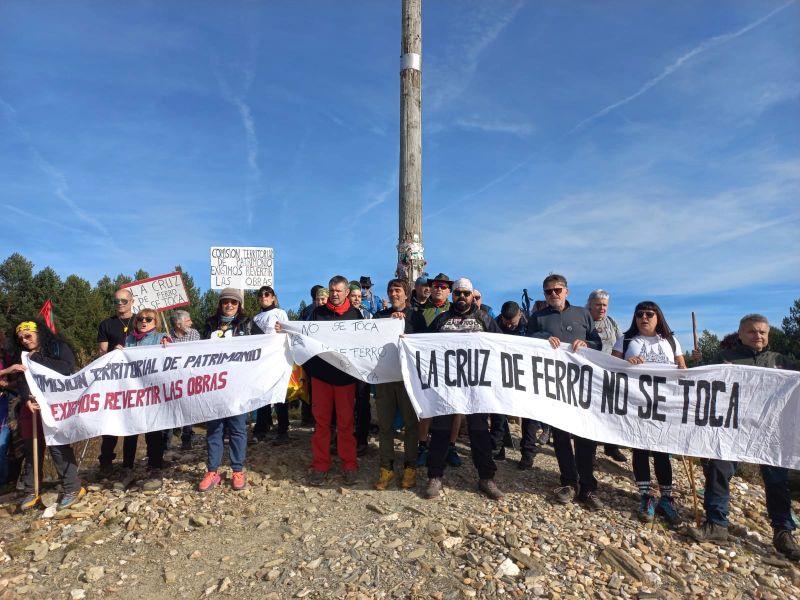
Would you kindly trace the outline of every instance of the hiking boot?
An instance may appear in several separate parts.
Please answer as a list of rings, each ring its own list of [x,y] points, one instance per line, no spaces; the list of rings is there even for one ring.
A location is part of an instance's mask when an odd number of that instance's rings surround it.
[[[309,478],[309,485],[313,486],[318,487],[322,486],[325,482],[327,477],[327,472],[313,470]]]
[[[153,492],[161,489],[163,482],[161,471],[157,469],[153,469],[148,473],[147,477],[143,483],[141,489],[145,492]]]
[[[478,485],[478,489],[491,499],[496,500],[500,500],[503,498],[503,494],[498,487],[493,479],[480,479]]]
[[[416,468],[412,467],[405,467],[403,471],[403,475],[400,486],[403,489],[412,489],[416,487],[416,483],[417,473]]]
[[[33,494],[28,494],[24,496],[19,505],[19,511],[26,511],[35,508],[39,504],[40,500],[40,496]]]
[[[425,497],[429,499],[433,499],[438,497],[442,489],[442,482],[441,478],[436,477],[432,478],[429,478],[425,489]]]
[[[638,519],[642,522],[647,523],[651,523],[654,519],[656,507],[656,502],[654,496],[647,494],[642,494],[640,500],[638,511]]]
[[[706,521],[700,528],[690,527],[687,530],[687,534],[695,541],[699,543],[708,542],[720,545],[726,545],[729,541],[728,527],[726,526]]]
[[[418,457],[416,463],[416,467],[424,467],[427,463],[429,451],[428,444],[424,442],[419,442],[418,449]]]
[[[98,468],[97,475],[99,479],[107,479],[111,477],[113,473],[113,463],[101,463]]]
[[[374,487],[375,489],[381,491],[386,490],[390,484],[394,481],[395,477],[395,473],[392,469],[380,468],[379,479],[375,482]]]
[[[344,485],[348,486],[352,486],[357,484],[358,480],[358,471],[353,469],[354,470],[346,470],[343,472],[344,480]]]
[[[506,458],[505,451],[505,447],[501,447],[498,451],[492,454],[492,456],[493,460],[500,461],[504,461]]]
[[[292,440],[287,432],[276,433],[275,439],[271,442],[273,446],[280,446],[289,444]]]
[[[458,467],[462,465],[462,460],[454,443],[449,443],[448,449],[446,457],[446,461],[450,466],[454,467]]]
[[[198,490],[203,493],[208,492],[215,488],[220,482],[220,477],[216,471],[208,471],[205,475],[201,481],[198,486]]]
[[[581,494],[578,499],[585,507],[591,510],[599,510],[604,508],[604,504],[596,493],[590,491],[585,494]]]
[[[81,487],[78,491],[67,494],[64,494],[58,503],[58,509],[60,510],[68,508],[77,502],[81,498],[86,495],[87,492],[85,488]]]
[[[777,551],[793,562],[800,562],[800,546],[794,541],[791,530],[780,530],[774,532],[773,539],[773,543]]]
[[[534,459],[534,455],[527,453],[523,453],[520,459],[517,464],[517,468],[520,470],[530,470],[533,466]]]
[[[124,467],[122,471],[118,480],[112,484],[112,489],[120,491],[125,491],[131,484],[135,479],[135,473],[133,468],[129,467]]]
[[[674,500],[671,496],[669,497],[661,496],[656,507],[656,512],[662,516],[670,525],[675,526],[682,521]]]
[[[364,444],[358,444],[356,448],[356,451],[357,457],[362,457],[367,454],[369,447],[367,443],[362,443]]]
[[[627,457],[621,452],[619,448],[615,446],[616,447],[609,448],[604,451],[605,455],[618,462],[623,463],[627,462]]]
[[[247,486],[246,477],[244,471],[233,471],[231,479],[231,486],[234,491],[239,491],[244,490]]]
[[[554,494],[557,501],[563,504],[569,504],[574,500],[576,492],[574,487],[567,485],[555,489]]]

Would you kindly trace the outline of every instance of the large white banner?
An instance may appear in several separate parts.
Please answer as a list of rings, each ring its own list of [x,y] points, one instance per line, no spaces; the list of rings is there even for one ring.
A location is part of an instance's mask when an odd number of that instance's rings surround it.
[[[400,339],[401,365],[405,387],[420,418],[455,413],[493,413],[528,417],[591,440],[676,454],[800,468],[800,436],[796,433],[800,417],[800,372],[731,365],[706,366],[686,370],[649,364],[638,366],[593,350],[552,349],[547,341],[489,333],[442,333],[405,336]]]
[[[188,343],[128,348],[107,353],[76,374],[65,376],[28,359],[27,353],[23,355],[27,382],[40,405],[45,437],[48,444],[66,444],[104,434],[122,436],[172,428],[246,413],[264,405],[285,401],[292,363],[284,335],[258,335]]]
[[[281,323],[282,330],[290,335],[289,345],[295,362],[301,365],[314,356],[318,356],[339,369],[365,382],[377,384],[402,380],[399,361],[397,342],[404,329],[404,321],[400,319],[372,319],[364,320],[313,321]]]

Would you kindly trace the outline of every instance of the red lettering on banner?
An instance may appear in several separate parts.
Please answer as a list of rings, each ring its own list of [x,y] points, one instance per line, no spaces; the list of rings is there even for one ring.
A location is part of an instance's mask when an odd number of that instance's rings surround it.
[[[118,396],[119,392],[107,392],[104,405],[104,410],[119,410],[119,400]]]
[[[227,371],[210,375],[206,375],[193,377],[188,380],[188,395],[191,396],[205,393],[225,388],[227,381]]]

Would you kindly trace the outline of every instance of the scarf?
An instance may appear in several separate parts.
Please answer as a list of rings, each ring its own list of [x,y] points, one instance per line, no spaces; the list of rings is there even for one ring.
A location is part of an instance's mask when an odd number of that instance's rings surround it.
[[[144,339],[147,335],[154,333],[155,333],[155,329],[150,330],[146,332],[140,332],[135,329],[134,329],[132,333],[133,336],[137,343]]]
[[[221,315],[219,318],[221,323],[229,324],[235,319],[236,315],[231,316],[227,316]]]
[[[349,299],[345,298],[344,302],[338,307],[333,305],[329,300],[325,305],[329,310],[340,316],[349,310],[351,306]]]

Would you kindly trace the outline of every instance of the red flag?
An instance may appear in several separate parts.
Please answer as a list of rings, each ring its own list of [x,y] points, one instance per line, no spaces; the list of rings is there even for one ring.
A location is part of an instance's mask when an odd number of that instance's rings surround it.
[[[51,299],[47,299],[41,308],[39,313],[43,318],[46,324],[51,331],[55,334],[56,330],[52,314],[52,303]]]

